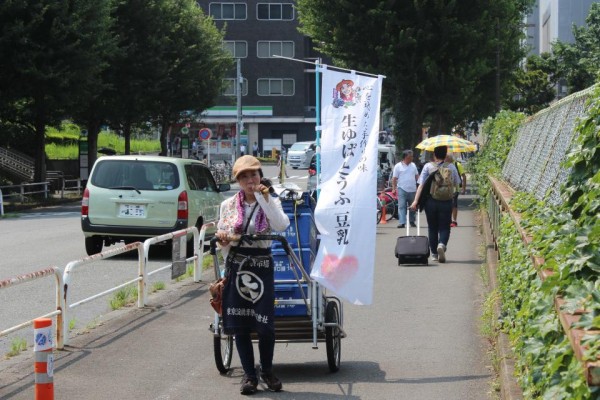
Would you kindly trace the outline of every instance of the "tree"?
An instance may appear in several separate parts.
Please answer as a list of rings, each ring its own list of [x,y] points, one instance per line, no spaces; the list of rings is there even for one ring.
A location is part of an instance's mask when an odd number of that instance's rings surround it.
[[[573,26],[573,32],[575,40],[573,44],[564,43],[559,41],[552,44],[552,54],[553,62],[556,68],[556,77],[559,79],[565,79],[571,93],[582,90],[593,85],[599,76],[600,68],[600,3],[593,3],[590,8],[586,21],[587,27],[581,27]]]
[[[339,64],[353,69],[386,75],[383,92],[385,103],[392,109],[401,137],[398,141],[410,148],[419,140],[423,121],[430,120],[433,134],[448,132],[453,125],[462,120],[481,117],[494,112],[496,101],[496,84],[500,82],[501,88],[508,85],[509,71],[513,70],[523,53],[519,44],[521,20],[530,0],[451,0],[443,1],[421,0],[368,0],[357,3],[344,0],[299,0],[298,5],[302,32],[313,38],[321,51],[330,56]],[[365,43],[370,47],[365,52]]]
[[[554,83],[551,78],[545,57],[541,57],[536,55],[533,55],[527,58],[525,69],[516,69],[514,85],[509,94],[511,95],[506,101],[508,108],[514,111],[524,112],[531,115],[548,106],[555,97]]]
[[[82,99],[90,95],[105,65],[102,61],[102,39],[108,26],[109,1],[77,0],[4,0],[0,5],[0,105],[2,119],[25,127],[35,135],[35,169],[34,180],[38,182],[45,181],[45,130],[47,125],[57,124],[67,115],[80,106]]]
[[[221,89],[223,75],[231,63],[231,58],[222,48],[223,35],[216,28],[212,20],[204,15],[201,9],[194,0],[122,0],[115,12],[115,36],[119,37],[118,49],[109,72],[112,90],[108,92],[111,110],[111,125],[122,131],[125,138],[125,153],[130,153],[130,134],[132,126],[150,120],[160,120],[163,128],[161,134],[162,154],[167,154],[166,139],[168,126],[184,111],[200,112],[213,104]]]
[[[176,0],[161,13],[169,30],[165,34],[164,50],[161,57],[164,72],[153,86],[153,105],[154,113],[161,122],[161,154],[167,154],[167,139],[168,127],[180,120],[183,110],[193,117],[214,104],[221,91],[224,75],[232,66],[232,57],[222,46],[224,34],[216,28],[212,19],[205,16],[202,10],[194,0]]]

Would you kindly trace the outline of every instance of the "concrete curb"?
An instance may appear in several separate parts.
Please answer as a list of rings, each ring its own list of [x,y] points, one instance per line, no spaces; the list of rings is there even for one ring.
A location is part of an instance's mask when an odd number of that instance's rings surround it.
[[[501,389],[501,398],[504,400],[523,400],[523,393],[514,376],[514,354],[512,351],[508,337],[504,332],[498,332],[498,339],[495,350],[500,363],[500,369],[499,374]],[[498,262],[498,253],[495,248],[490,229],[490,227],[487,222],[487,213],[481,211],[481,224],[483,228],[486,248],[486,262],[491,290],[497,289],[498,285],[496,273]],[[496,302],[494,309],[496,319],[500,314],[500,303]]]

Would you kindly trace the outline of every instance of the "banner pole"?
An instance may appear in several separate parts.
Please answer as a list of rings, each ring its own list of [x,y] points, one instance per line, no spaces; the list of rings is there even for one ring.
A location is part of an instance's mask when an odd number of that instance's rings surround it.
[[[321,151],[320,141],[321,133],[321,106],[320,102],[321,98],[320,81],[320,76],[321,58],[318,58],[315,67],[315,74],[316,80],[315,84],[316,90],[316,124],[315,128],[316,132],[316,180],[317,202],[320,194],[320,179],[321,167],[320,163]]]

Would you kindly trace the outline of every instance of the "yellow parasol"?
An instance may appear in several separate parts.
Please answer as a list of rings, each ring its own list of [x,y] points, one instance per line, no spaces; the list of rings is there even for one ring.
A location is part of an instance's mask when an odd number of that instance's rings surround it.
[[[444,146],[448,146],[448,152],[452,153],[463,152],[470,152],[478,150],[475,144],[465,139],[450,135],[438,135],[436,136],[427,138],[415,146],[419,149],[429,151],[433,151],[435,147]]]

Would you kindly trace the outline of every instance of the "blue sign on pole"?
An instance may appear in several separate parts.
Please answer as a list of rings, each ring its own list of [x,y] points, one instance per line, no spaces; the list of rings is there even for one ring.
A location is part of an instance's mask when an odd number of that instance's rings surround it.
[[[208,128],[201,128],[199,132],[199,136],[201,140],[207,140],[211,138],[212,134],[211,130]]]

